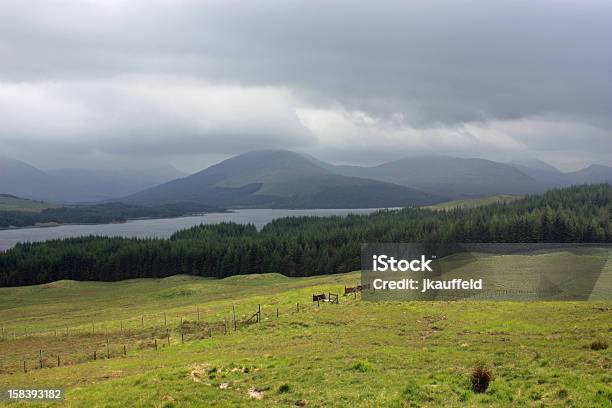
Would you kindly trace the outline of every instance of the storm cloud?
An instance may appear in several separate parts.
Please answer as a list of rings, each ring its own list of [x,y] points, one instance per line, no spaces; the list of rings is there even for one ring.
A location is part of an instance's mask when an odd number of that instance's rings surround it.
[[[370,163],[410,154],[436,153],[504,159],[523,157],[541,158],[566,169],[593,163],[612,164],[612,42],[612,5],[603,1],[303,1],[102,1],[3,1],[0,11],[0,153],[50,167],[65,165],[72,157],[151,158],[170,162],[184,170],[196,170],[221,157],[261,148],[286,148],[311,153],[334,162]]]

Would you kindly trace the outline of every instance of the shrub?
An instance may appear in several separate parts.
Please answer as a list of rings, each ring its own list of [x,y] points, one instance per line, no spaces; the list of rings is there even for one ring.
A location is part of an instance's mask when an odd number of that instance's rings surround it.
[[[357,361],[352,367],[353,370],[356,371],[364,373],[365,372],[371,371],[372,368],[370,364],[364,361]]]
[[[477,393],[482,393],[486,391],[490,383],[493,379],[493,374],[491,370],[487,366],[483,364],[477,364],[473,369],[470,375],[471,386],[473,391]]]
[[[597,341],[593,341],[590,345],[591,350],[596,350],[594,351],[600,350],[604,350],[608,348],[608,343],[602,340],[595,340]]]
[[[289,384],[285,383],[281,385],[278,390],[278,393],[283,394],[283,393],[287,393],[291,391],[291,387]]]

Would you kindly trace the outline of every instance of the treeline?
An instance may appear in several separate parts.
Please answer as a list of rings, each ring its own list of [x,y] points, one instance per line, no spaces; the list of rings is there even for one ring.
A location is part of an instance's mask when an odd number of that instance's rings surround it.
[[[155,206],[145,206],[122,203],[103,203],[105,204],[77,205],[45,209],[40,212],[12,211],[0,211],[0,228],[22,227],[53,223],[62,224],[72,223],[81,224],[89,224],[119,222],[124,222],[129,219],[146,218],[165,218],[176,217],[195,213],[218,212],[223,211],[223,209],[195,203],[183,203]]]
[[[421,209],[388,210],[369,215],[324,218],[306,217],[277,219],[258,232],[253,225],[239,225],[231,223],[198,226],[175,234],[169,239],[139,239],[87,237],[18,245],[0,256],[0,286],[6,286],[42,283],[62,279],[116,281],[129,278],[162,277],[178,274],[189,274],[219,278],[239,274],[278,272],[290,276],[306,276],[344,272],[360,269],[360,243],[373,242],[462,242],[466,243],[499,242],[612,242],[612,186],[605,184],[562,189],[504,204],[496,204],[477,208],[440,211]]]

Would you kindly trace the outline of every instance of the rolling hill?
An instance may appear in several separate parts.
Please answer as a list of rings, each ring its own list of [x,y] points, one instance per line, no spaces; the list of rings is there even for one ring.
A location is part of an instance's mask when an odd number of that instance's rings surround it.
[[[358,177],[354,177],[337,174],[325,168],[309,158],[293,152],[278,150],[267,150],[246,153],[229,159],[190,176],[172,181],[127,197],[126,201],[144,204],[166,204],[178,201],[198,202],[216,206],[231,207],[306,208],[340,208],[412,206],[430,204],[444,201],[444,197],[426,193],[400,185]]]
[[[9,389],[17,384],[60,385],[66,389],[63,403],[5,403],[9,406],[125,407],[130,406],[171,407],[340,407],[388,407],[433,406],[462,407],[566,406],[609,407],[610,350],[593,351],[588,345],[596,339],[609,339],[610,302],[523,302],[509,301],[401,302],[364,302],[360,296],[341,296],[338,304],[311,302],[312,294],[338,292],[361,283],[359,272],[310,278],[288,278],[275,273],[237,276],[217,280],[181,275],[163,279],[141,279],[118,282],[79,282],[64,280],[44,285],[0,289],[0,322],[7,336],[0,342],[0,388]],[[477,394],[470,389],[469,372],[481,360],[493,366],[496,374],[489,391]],[[496,268],[506,268],[511,275],[520,256],[509,256],[496,260]],[[244,323],[261,306],[262,323]],[[560,254],[556,261],[559,265],[568,255]]]
[[[508,203],[522,199],[524,196],[516,195],[497,195],[488,197],[457,200],[450,201],[425,207],[424,208],[435,210],[451,210],[460,208],[464,209],[469,208],[475,208],[492,204],[504,203]]]
[[[51,208],[57,208],[62,207],[59,205],[45,202],[26,199],[7,194],[0,194],[0,212],[9,211],[14,212],[40,212],[46,209]]]

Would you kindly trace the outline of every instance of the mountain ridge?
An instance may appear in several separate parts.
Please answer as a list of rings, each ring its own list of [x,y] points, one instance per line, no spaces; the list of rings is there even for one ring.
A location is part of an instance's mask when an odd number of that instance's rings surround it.
[[[145,204],[165,202],[180,199],[228,207],[238,207],[247,206],[277,208],[334,208],[383,207],[422,205],[429,202],[440,202],[445,198],[386,182],[336,174],[318,165],[310,159],[297,153],[283,150],[262,150],[247,153],[230,158],[184,178],[174,180],[130,196],[125,200]]]
[[[571,172],[563,172],[539,160],[526,160],[504,163],[478,158],[461,158],[449,156],[414,156],[391,161],[374,166],[335,165],[306,154],[278,149],[247,152],[222,161],[190,175],[184,175],[170,166],[165,167],[161,163],[143,167],[134,164],[131,169],[121,168],[43,171],[18,160],[0,157],[0,192],[30,199],[66,203],[107,202],[120,200],[144,204],[171,204],[181,202],[195,202],[215,207],[321,208],[391,207],[400,206],[429,205],[444,201],[484,197],[503,194],[520,195],[539,193],[551,188],[582,184],[612,183],[612,167],[596,164]]]

